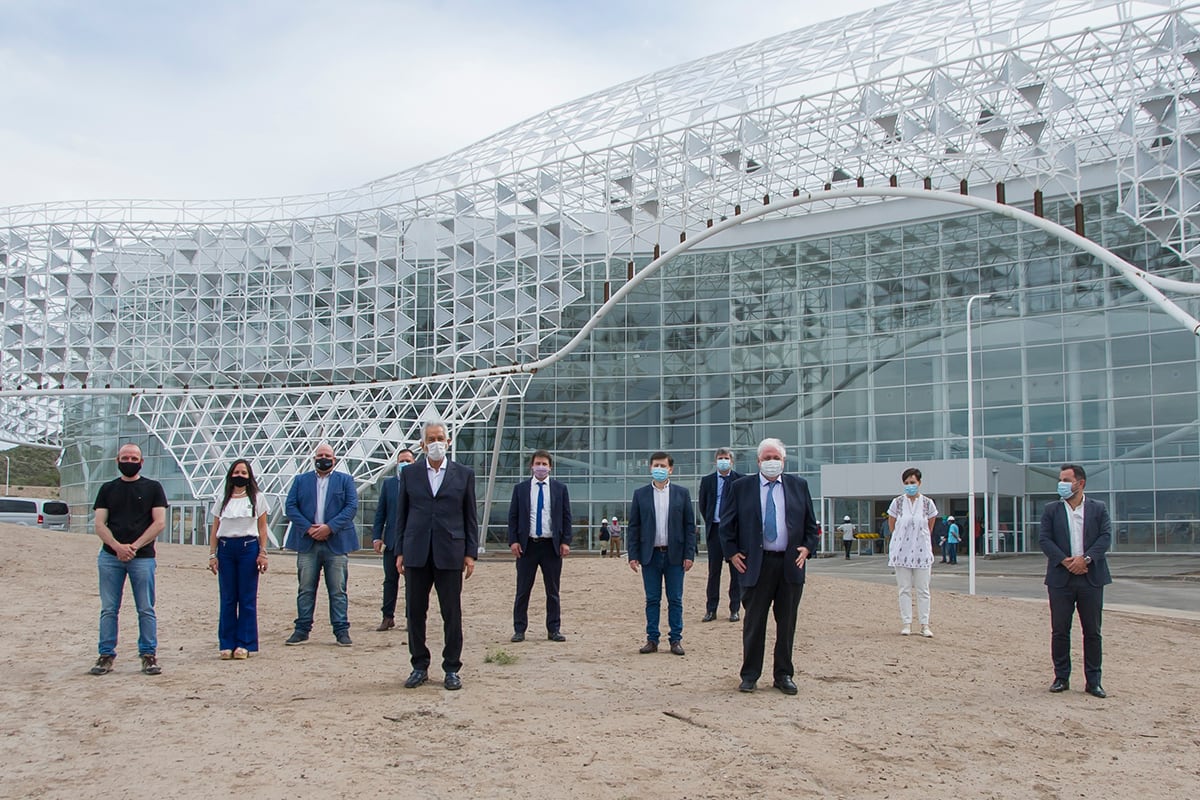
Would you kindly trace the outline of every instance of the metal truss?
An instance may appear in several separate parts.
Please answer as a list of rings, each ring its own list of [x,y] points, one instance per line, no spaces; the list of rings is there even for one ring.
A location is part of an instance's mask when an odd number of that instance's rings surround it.
[[[1094,173],[1119,189],[1124,212],[1186,258],[1196,256],[1200,189],[1200,15],[1197,4],[1105,0],[950,1],[894,4],[700,59],[552,109],[456,153],[357,188],[316,196],[217,202],[100,201],[0,208],[0,437],[56,444],[64,398],[88,392],[129,393],[132,411],[164,442],[200,494],[212,490],[211,464],[251,451],[266,481],[284,482],[320,438],[332,440],[358,479],[368,480],[424,414],[471,424],[487,418],[501,397],[519,396],[528,382],[512,372],[557,351],[565,337],[563,313],[595,310],[630,277],[628,264],[738,211],[741,205],[829,187],[891,184],[992,193],[992,185],[1018,181],[1053,196],[1077,197]],[[880,200],[831,194],[817,211]]]

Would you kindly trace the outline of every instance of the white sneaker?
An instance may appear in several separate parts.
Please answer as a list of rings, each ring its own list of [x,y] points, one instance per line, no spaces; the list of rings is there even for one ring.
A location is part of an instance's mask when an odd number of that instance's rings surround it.
[[[907,636],[911,634],[911,629],[910,625],[904,625],[900,631],[900,635]]]
[[[921,630],[921,636],[928,638],[933,638],[933,633],[929,625],[922,625]]]

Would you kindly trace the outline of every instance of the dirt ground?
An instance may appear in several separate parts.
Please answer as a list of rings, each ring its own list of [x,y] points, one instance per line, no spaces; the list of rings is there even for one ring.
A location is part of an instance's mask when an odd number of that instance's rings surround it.
[[[515,570],[509,560],[484,560],[465,588],[464,690],[450,693],[441,687],[439,624],[431,624],[432,681],[414,691],[401,688],[410,666],[403,631],[375,632],[382,574],[376,559],[352,560],[350,571],[351,648],[335,648],[322,595],[312,641],[301,647],[283,647],[295,613],[295,556],[274,552],[260,590],[261,654],[247,661],[219,661],[216,646],[217,587],[200,546],[158,546],[159,677],[138,673],[133,597],[126,591],[115,672],[99,678],[86,674],[97,655],[96,538],[0,525],[0,566],[3,687],[0,691],[0,798],[309,797],[716,798],[720,797],[949,798],[1200,797],[1200,688],[1195,678],[1200,622],[1109,612],[1105,620],[1105,701],[1083,695],[1081,669],[1069,694],[1049,695],[1048,617],[1044,604],[934,592],[933,639],[899,637],[894,588],[822,576],[821,561],[813,562],[801,609],[795,656],[800,696],[788,698],[764,682],[754,695],[737,693],[741,626],[723,619],[703,624],[704,562],[685,580],[685,656],[637,654],[644,628],[642,584],[623,560],[571,558],[563,575],[564,643],[548,642],[540,625],[545,605],[535,596],[527,642],[509,643]],[[510,664],[484,662],[501,651],[517,658]]]

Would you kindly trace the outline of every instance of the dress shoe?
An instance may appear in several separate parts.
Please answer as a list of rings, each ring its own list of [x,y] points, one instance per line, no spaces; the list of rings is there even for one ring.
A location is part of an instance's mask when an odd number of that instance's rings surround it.
[[[445,689],[450,690],[458,690],[462,688],[462,682],[458,674],[453,672],[445,674],[444,685]]]
[[[410,689],[418,687],[427,681],[428,675],[426,670],[414,669],[408,677],[404,684],[404,688]]]
[[[1089,684],[1085,686],[1085,692],[1093,696],[1102,699],[1107,697],[1106,693],[1100,684]]]
[[[1056,678],[1049,689],[1050,693],[1057,693],[1069,690],[1069,680]]]
[[[525,639],[525,634],[522,632],[518,632],[513,634],[510,641],[516,643],[523,642]]]
[[[747,693],[755,692],[756,687],[756,681],[748,679],[743,679],[738,688],[740,692]]]
[[[562,642],[566,641],[566,637],[558,631],[556,631],[548,634],[548,640],[556,642]]]
[[[658,644],[656,641],[648,639],[644,645],[637,651],[642,654],[647,654],[657,652],[658,648]]]
[[[782,692],[787,695],[796,695],[799,691],[791,676],[780,676],[774,680],[773,686]]]
[[[376,629],[376,631],[385,631],[395,627],[394,617],[384,617],[379,625]]]
[[[681,641],[674,641],[670,643],[670,652],[675,655],[680,656],[685,655],[685,651],[682,646]]]
[[[732,612],[729,618],[729,622],[736,622],[740,621],[740,614],[737,612]]]
[[[711,612],[706,612],[702,619],[702,622],[707,622],[716,620],[716,613],[709,611]]]

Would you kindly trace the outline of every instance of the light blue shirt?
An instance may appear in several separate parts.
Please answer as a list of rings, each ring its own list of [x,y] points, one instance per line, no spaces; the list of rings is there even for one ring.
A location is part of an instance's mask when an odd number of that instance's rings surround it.
[[[767,542],[764,529],[763,540],[764,551],[782,552],[786,550],[787,544],[786,511],[782,475],[774,481],[776,488],[770,495],[776,511],[775,515],[777,539],[773,542]],[[760,474],[760,501],[762,512],[762,517],[765,527],[768,492],[768,488],[772,482],[768,480]]]

